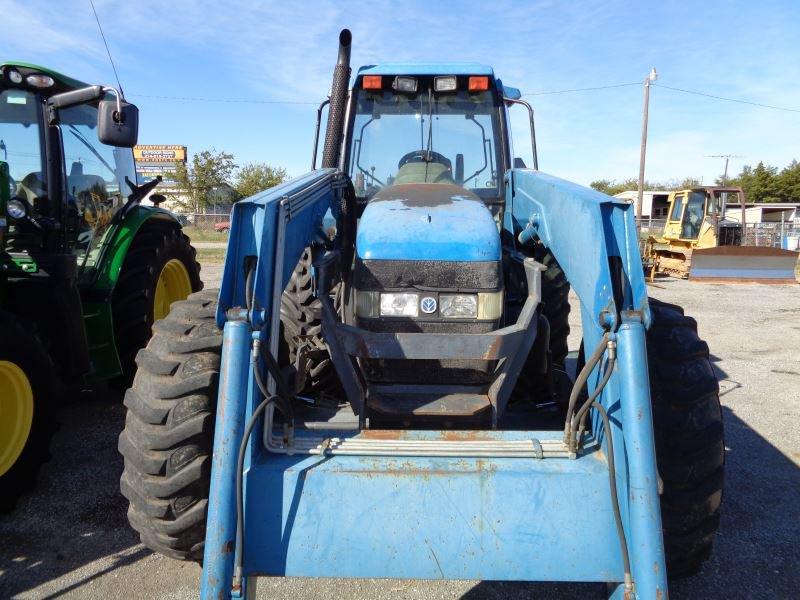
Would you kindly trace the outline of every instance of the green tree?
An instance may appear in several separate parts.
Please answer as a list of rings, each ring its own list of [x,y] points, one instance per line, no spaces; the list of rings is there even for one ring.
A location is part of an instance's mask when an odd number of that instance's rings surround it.
[[[233,155],[222,151],[217,152],[214,148],[194,154],[188,166],[180,163],[175,172],[168,175],[178,182],[184,193],[173,194],[179,199],[182,195],[185,199],[182,204],[196,212],[203,212],[213,203],[212,192],[219,187],[229,182],[236,168]]]
[[[778,202],[784,199],[785,193],[782,187],[777,167],[766,165],[761,160],[754,168],[749,165],[745,165],[737,176],[728,180],[727,185],[734,187],[741,187],[744,191],[748,202]],[[716,183],[721,184],[723,179],[718,178]]]
[[[612,196],[625,191],[634,191],[638,190],[638,179],[634,178],[630,178],[620,181],[604,179],[596,180],[590,183],[590,187],[605,194]],[[659,185],[646,181],[645,180],[643,190],[650,190],[659,189]]]
[[[614,184],[614,180],[603,179],[591,181],[590,187],[598,191],[610,195],[614,195],[609,192]]]
[[[285,169],[280,167],[273,167],[265,163],[248,163],[241,167],[236,174],[234,187],[240,198],[246,198],[284,182],[287,178],[287,173]]]
[[[788,202],[800,202],[800,163],[796,160],[791,160],[793,161],[778,174],[777,180],[781,201]]]

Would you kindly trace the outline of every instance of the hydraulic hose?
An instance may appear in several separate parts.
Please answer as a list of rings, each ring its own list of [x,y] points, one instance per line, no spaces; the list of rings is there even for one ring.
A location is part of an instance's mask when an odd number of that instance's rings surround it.
[[[291,421],[293,416],[288,387],[277,362],[271,352],[267,349],[263,348],[260,340],[256,339],[253,343],[253,348],[251,354],[251,367],[257,387],[264,398],[255,409],[247,423],[239,448],[237,460],[235,489],[236,499],[236,528],[234,566],[232,586],[232,591],[241,591],[243,572],[244,513],[243,482],[244,462],[247,446],[253,430],[259,419],[269,405],[275,403],[276,407]],[[251,267],[247,272],[245,282],[245,300],[248,311],[252,310],[254,303],[254,290],[253,286],[255,269]],[[263,358],[267,368],[275,381],[278,394],[274,395],[269,394],[261,373],[258,362],[259,357]]]
[[[630,592],[633,590],[633,584],[627,543],[621,517],[619,502],[616,485],[616,477],[613,444],[610,422],[605,408],[599,402],[594,401],[592,405],[600,414],[607,442],[607,452],[609,479],[610,492],[616,528],[619,540],[623,564],[624,574],[624,579],[625,597],[629,597]]]
[[[240,446],[237,460],[236,483],[236,525],[235,558],[232,588],[235,592],[241,590],[242,577],[244,528],[243,507],[243,474],[245,454],[248,442],[257,421],[268,406],[276,400],[278,396],[271,396],[264,399],[253,412],[246,426]]]
[[[572,441],[577,445],[578,440],[580,439],[585,426],[585,422],[589,409],[593,404],[608,382],[613,372],[616,359],[615,347],[610,345],[614,343],[609,341],[609,347],[608,360],[601,380],[587,399],[572,419],[571,426]]]
[[[576,378],[570,395],[565,423],[564,436],[564,440],[573,450],[571,441],[572,437],[572,419],[577,401],[581,391],[586,384],[589,376],[596,365],[600,360],[609,341],[609,335],[607,331],[603,336],[592,354]]]

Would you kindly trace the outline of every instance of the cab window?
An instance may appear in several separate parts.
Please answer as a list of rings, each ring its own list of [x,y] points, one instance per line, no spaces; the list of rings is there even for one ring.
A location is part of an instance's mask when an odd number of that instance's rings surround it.
[[[86,258],[78,264],[91,267],[98,257],[95,250],[109,226],[114,215],[124,204],[129,191],[125,181],[126,176],[135,183],[135,169],[131,149],[108,146],[100,143],[97,137],[97,107],[89,105],[83,105],[61,110],[60,115],[60,125],[63,148],[67,210],[78,224],[72,238],[73,252]]]
[[[670,215],[670,221],[679,221],[682,213],[685,196],[681,195],[680,196],[676,196],[673,205],[672,211]]]
[[[9,196],[24,199],[35,209],[38,200],[47,194],[43,163],[41,133],[39,123],[39,108],[35,96],[30,92],[19,90],[5,90],[0,93],[0,159],[8,164],[10,178],[9,183]]]

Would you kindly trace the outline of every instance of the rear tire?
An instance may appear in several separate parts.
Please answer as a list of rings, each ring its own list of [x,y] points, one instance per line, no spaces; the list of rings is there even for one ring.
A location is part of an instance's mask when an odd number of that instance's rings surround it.
[[[188,275],[192,293],[201,290],[203,286],[199,276],[200,266],[195,260],[196,252],[180,228],[169,222],[153,220],[144,223],[137,233],[126,255],[112,298],[112,310],[115,340],[123,373],[112,382],[122,389],[130,385],[136,369],[135,358],[138,351],[146,345],[151,335],[152,326],[157,317],[156,292],[162,270],[172,260],[180,261]],[[180,296],[173,300],[184,300]]]
[[[542,314],[548,319],[550,326],[550,342],[549,346],[554,364],[563,366],[568,352],[569,320],[570,306],[568,297],[570,289],[569,283],[563,271],[551,251],[539,243],[534,252],[534,258],[545,266],[546,270],[542,275]]]
[[[300,346],[305,345],[307,350],[300,368],[305,374],[305,381],[300,393],[314,396],[325,392],[335,394],[340,384],[330,356],[328,348],[322,336],[321,315],[321,302],[314,296],[313,289],[310,249],[305,249],[281,298],[280,316],[283,341],[280,358],[282,364],[295,364]]]
[[[710,362],[708,345],[698,337],[696,320],[685,316],[679,306],[649,299],[653,322],[647,334],[647,348],[656,451],[659,474],[663,482],[661,509],[668,574],[672,579],[696,574],[710,554],[714,536],[718,528],[724,481],[724,453],[723,422],[717,378]]]
[[[32,393],[32,419],[29,423],[30,428],[26,436],[18,428],[28,428],[28,422],[21,424],[10,433],[22,442],[23,436],[27,438],[19,454],[11,448],[11,438],[4,429],[4,439],[0,440],[0,464],[4,471],[0,476],[0,512],[11,511],[22,494],[35,486],[40,467],[50,459],[50,443],[57,426],[55,415],[58,391],[54,364],[40,339],[31,332],[31,326],[23,323],[15,315],[0,311],[0,362],[6,363],[4,369],[20,369]],[[4,387],[0,380],[0,418],[9,419],[14,398],[20,398]]]
[[[202,560],[204,546],[222,338],[222,332],[216,325],[217,290],[206,290],[174,304],[166,318],[155,323],[152,337],[146,347],[135,357],[139,368],[131,388],[127,391],[124,402],[128,410],[125,427],[119,438],[118,448],[125,460],[120,484],[122,493],[129,501],[128,518],[132,527],[139,532],[142,543],[156,552],[181,560]]]

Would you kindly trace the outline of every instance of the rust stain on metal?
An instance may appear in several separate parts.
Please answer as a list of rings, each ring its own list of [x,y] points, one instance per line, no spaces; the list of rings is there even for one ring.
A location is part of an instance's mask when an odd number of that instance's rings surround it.
[[[379,440],[397,440],[402,439],[402,432],[397,430],[365,430],[360,433],[360,438]]]
[[[497,335],[489,345],[485,353],[484,352],[483,358],[489,360],[496,358],[502,342],[502,338]]]
[[[493,439],[491,436],[488,436],[483,432],[479,430],[454,430],[442,432],[442,439],[448,441],[489,441]]]
[[[409,183],[392,185],[382,189],[371,198],[370,203],[385,201],[399,201],[406,207],[434,208],[449,205],[459,201],[481,201],[479,197],[472,192],[458,185],[446,183]]]
[[[229,540],[223,544],[221,552],[222,554],[226,554],[233,553],[234,551],[234,542],[233,540]]]

